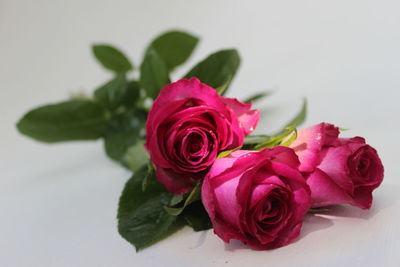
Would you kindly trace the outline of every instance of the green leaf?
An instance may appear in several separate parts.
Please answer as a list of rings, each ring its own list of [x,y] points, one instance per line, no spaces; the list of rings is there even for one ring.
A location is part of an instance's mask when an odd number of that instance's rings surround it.
[[[126,184],[119,201],[118,216],[118,229],[121,236],[136,247],[136,251],[142,249],[158,241],[181,226],[176,216],[169,215],[163,207],[169,203],[173,195],[167,192],[162,184],[155,179],[154,173],[150,178],[145,192],[142,191],[142,181],[147,172],[146,164],[136,172],[133,176]]]
[[[174,195],[170,202],[170,206],[174,206],[178,204],[184,200],[184,194],[180,194],[182,195]]]
[[[155,50],[151,49],[146,52],[146,53],[143,61],[140,68],[141,72],[140,81],[141,86],[146,90],[146,94],[153,99],[157,97],[161,89],[170,82],[168,74],[167,66]]]
[[[172,207],[166,206],[164,207],[165,209],[170,215],[177,216],[182,213],[185,208],[190,204],[196,200],[197,200],[200,198],[201,190],[201,185],[202,184],[198,183],[196,185],[189,194],[184,203],[182,207]],[[174,200],[174,204],[176,202],[175,198]]]
[[[290,122],[286,124],[282,130],[275,134],[276,135],[280,135],[285,132],[287,127],[293,127],[295,128],[302,124],[305,121],[307,113],[307,100],[305,99],[304,98],[302,107],[300,111]]]
[[[212,224],[210,219],[201,201],[202,200],[199,200],[194,202],[186,208],[180,216],[182,216],[185,220],[188,225],[195,231],[200,231],[207,230],[212,228]]]
[[[240,145],[239,147],[229,150],[223,151],[218,154],[217,159],[218,159],[229,156],[232,152],[236,151],[242,148]]]
[[[127,81],[124,74],[117,74],[117,76],[94,91],[94,96],[95,100],[107,109],[113,111],[121,107],[124,107],[128,109],[136,108],[139,98],[140,100],[140,84],[136,81]]]
[[[192,35],[188,33],[180,31],[169,31],[159,36],[150,44],[148,49],[154,49],[160,57],[166,64],[169,71],[182,64],[189,58],[197,44],[199,40],[198,37]]]
[[[129,81],[127,84],[125,96],[124,97],[122,103],[125,107],[130,108],[136,107],[139,99],[140,99],[140,86],[139,82],[135,81]]]
[[[296,140],[298,135],[297,136],[297,131],[296,129],[293,131],[284,139],[282,141],[279,145],[281,146],[285,146],[288,147]]]
[[[104,107],[110,110],[114,110],[120,106],[127,101],[128,95],[128,83],[126,79],[124,74],[118,74],[117,76],[97,89],[95,90],[94,94],[95,100],[99,103]],[[138,91],[137,96],[139,96]]]
[[[280,145],[288,139],[288,144],[293,141],[297,136],[296,132],[296,128],[292,127],[286,127],[284,132],[279,135],[275,136],[271,136],[269,139],[262,143],[257,144],[254,148],[256,150],[261,150],[267,148],[271,148]],[[291,134],[292,136],[294,133],[294,139],[290,138]]]
[[[263,143],[269,141],[272,137],[273,136],[265,135],[251,135],[245,137],[244,144],[242,148],[242,149],[247,150],[254,150],[255,146],[256,146],[261,143]]]
[[[224,96],[226,92],[232,79],[232,77],[230,77],[224,84],[215,89],[219,95],[223,96],[223,94]]]
[[[210,55],[205,59],[199,63],[185,75],[185,78],[197,77],[202,82],[214,88],[217,88],[223,85],[227,82],[229,83],[234,77],[239,67],[240,63],[240,58],[238,52],[234,49],[227,50],[222,50]]]
[[[137,169],[148,161],[148,159],[146,151],[144,147],[144,143],[143,141],[139,141],[134,145],[129,147],[126,152],[123,158],[123,161],[128,167],[130,169],[135,172]]]
[[[101,44],[97,44],[92,46],[93,53],[96,58],[105,68],[115,72],[126,72],[132,69],[133,67],[131,63],[127,57],[119,50],[111,45]]]
[[[145,123],[146,119],[146,114],[142,111],[135,110],[115,115],[109,120],[104,138],[104,143],[106,154],[111,158],[115,160],[123,162],[124,161],[124,157],[130,147],[134,145],[139,141],[141,137],[140,135],[144,128]]]
[[[266,92],[258,93],[252,96],[251,96],[244,101],[244,103],[252,103],[265,97],[267,97],[271,95],[272,93],[272,91],[268,91]]]
[[[105,112],[101,106],[88,100],[71,100],[69,101],[47,105],[34,109],[25,114],[17,124],[17,128],[21,133],[39,141],[51,143],[55,142],[79,140],[95,140],[102,136],[105,130],[107,121]]]
[[[147,188],[149,181],[150,177],[152,176],[154,172],[154,168],[152,164],[151,165],[151,161],[148,161],[147,166],[147,172],[142,182],[142,191],[145,192]]]
[[[267,135],[249,135],[251,136],[246,136],[244,142],[245,145],[251,145],[261,143],[270,140],[270,138],[273,136]]]

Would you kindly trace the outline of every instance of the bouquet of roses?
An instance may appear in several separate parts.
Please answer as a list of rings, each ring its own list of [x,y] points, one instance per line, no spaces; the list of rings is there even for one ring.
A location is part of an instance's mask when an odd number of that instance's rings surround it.
[[[260,120],[260,112],[251,108],[252,103],[267,94],[260,93],[243,102],[236,99],[223,97],[239,66],[240,59],[236,49],[222,50],[212,54],[196,65],[183,78],[171,83],[170,76],[174,69],[188,59],[198,42],[198,37],[180,31],[170,31],[155,38],[147,48],[140,66],[139,78],[133,80],[130,72],[135,70],[129,59],[119,50],[109,45],[93,45],[93,53],[101,64],[114,73],[114,77],[94,91],[93,97],[78,95],[67,101],[40,107],[30,111],[17,123],[18,131],[37,140],[50,143],[77,140],[92,140],[103,138],[105,150],[108,156],[131,170],[134,174],[127,182],[120,198],[118,213],[118,228],[121,235],[138,249],[146,247],[186,225],[197,231],[213,228],[215,233],[226,242],[236,238],[256,249],[271,249],[287,245],[299,236],[304,217],[309,211],[318,212],[318,208],[339,204],[348,204],[364,209],[370,209],[372,202],[372,191],[382,183],[384,169],[377,152],[360,137],[348,138],[339,137],[340,129],[331,124],[322,123],[303,129],[296,129],[306,118],[306,102],[298,115],[279,132],[273,135],[251,135]]]

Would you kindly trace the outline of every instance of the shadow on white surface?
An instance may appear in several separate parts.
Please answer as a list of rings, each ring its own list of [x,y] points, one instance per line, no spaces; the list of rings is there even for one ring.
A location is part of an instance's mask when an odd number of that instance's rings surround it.
[[[202,247],[204,244],[206,240],[207,236],[210,231],[213,231],[211,230],[204,230],[206,231],[202,231],[199,233],[199,237],[195,245],[190,248],[195,249]]]
[[[400,198],[400,186],[391,184],[384,184],[378,194],[374,193],[374,197],[372,207],[368,210],[363,210],[352,206],[346,205],[340,205],[328,207],[329,211],[321,212],[320,215],[327,216],[337,217],[354,218],[367,220],[372,218],[379,213],[397,204]]]
[[[364,210],[348,205],[342,205],[332,206],[328,208],[328,211],[321,212],[317,214],[307,214],[304,220],[302,230],[299,238],[294,241],[293,244],[306,237],[306,236],[318,231],[326,229],[334,225],[334,221],[338,218],[350,218],[366,220],[371,219],[379,213],[397,204],[400,197],[400,186],[396,185],[385,185],[379,192],[379,194],[374,194],[374,202],[370,210]],[[225,244],[225,251],[233,251],[245,249],[252,249],[240,241],[236,240],[231,240],[229,244]]]

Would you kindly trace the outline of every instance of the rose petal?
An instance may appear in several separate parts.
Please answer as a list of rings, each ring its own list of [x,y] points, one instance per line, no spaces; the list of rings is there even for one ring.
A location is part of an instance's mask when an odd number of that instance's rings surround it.
[[[174,194],[183,194],[189,191],[194,187],[193,183],[190,178],[185,174],[181,174],[173,172],[172,170],[156,166],[155,167],[156,179],[166,187],[168,191]]]
[[[321,207],[337,204],[343,204],[345,203],[353,205],[354,203],[352,196],[350,195],[324,172],[317,168],[313,173],[309,175],[307,179],[307,183],[311,190],[312,203],[312,207],[316,208]]]
[[[368,209],[371,207],[373,198],[372,194],[373,188],[368,186],[364,187],[357,187],[354,191],[354,205],[359,207],[363,209]]]
[[[319,162],[320,158],[320,153],[323,146],[332,145],[336,143],[339,132],[338,128],[330,124],[324,123],[318,124],[298,131],[298,135],[296,140],[289,146],[294,149],[300,161],[300,165],[299,170],[302,172],[312,172],[315,168]]]
[[[257,249],[271,249],[285,245],[299,235],[303,218],[311,205],[310,190],[305,180],[296,167],[299,163],[292,149],[284,147],[278,147],[259,151],[235,151],[225,158],[217,159],[204,181],[202,191],[202,197],[204,205],[210,217],[214,227],[214,232],[226,242],[232,239],[237,239]],[[273,208],[268,206],[274,204]]]
[[[348,164],[347,164],[349,156],[351,155],[351,151],[348,146],[339,146],[337,147],[330,147],[324,150],[321,156],[322,160],[318,166],[318,168],[327,174],[330,178],[333,181],[349,194],[352,194],[354,187],[353,183],[350,177],[350,172],[348,168]]]
[[[239,217],[239,212],[241,208],[239,204],[235,193],[238,186],[239,178],[241,177],[235,177],[215,188],[214,189],[214,197],[216,205],[215,206],[216,210],[225,221],[230,224],[239,229],[240,224]]]
[[[246,104],[239,101],[235,98],[224,98],[226,97],[222,98],[224,103],[231,108],[237,117],[239,121],[241,128],[245,131],[243,132],[247,135],[254,131],[257,125],[260,118],[260,114],[258,110],[251,110],[251,104]]]

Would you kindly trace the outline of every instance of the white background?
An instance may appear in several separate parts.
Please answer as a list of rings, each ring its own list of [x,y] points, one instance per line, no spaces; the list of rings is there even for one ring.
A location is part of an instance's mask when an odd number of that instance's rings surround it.
[[[400,69],[400,2],[395,0],[277,1],[160,0],[156,1],[52,0],[0,0],[0,262],[0,266],[291,266],[400,266],[400,168],[399,161]],[[90,45],[95,42],[109,42],[120,46],[138,65],[147,42],[157,34],[171,28],[187,29],[203,39],[191,60],[177,72],[176,78],[196,62],[217,49],[233,47],[239,48],[243,62],[229,95],[242,98],[260,90],[274,89],[275,95],[257,104],[263,113],[257,133],[267,133],[277,129],[299,110],[302,96],[309,100],[308,126],[324,120],[352,130],[344,132],[346,136],[362,135],[378,150],[386,168],[384,184],[375,192],[375,203],[369,212],[341,206],[333,211],[334,216],[311,216],[306,219],[301,238],[292,245],[272,251],[254,251],[237,244],[226,245],[210,231],[196,234],[187,228],[154,246],[139,253],[117,234],[115,217],[119,195],[130,173],[105,158],[101,142],[71,143],[56,145],[41,144],[19,135],[14,126],[19,117],[32,107],[65,99],[71,92],[84,91],[88,93],[112,76],[96,63],[91,54]]]

